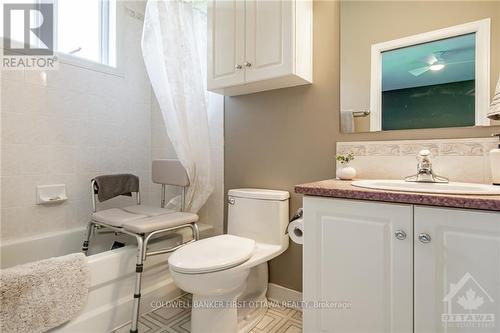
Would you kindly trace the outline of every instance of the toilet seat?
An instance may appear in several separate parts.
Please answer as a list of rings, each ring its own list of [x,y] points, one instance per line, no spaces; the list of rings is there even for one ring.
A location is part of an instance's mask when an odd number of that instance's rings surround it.
[[[206,273],[219,271],[231,268],[237,266],[246,261],[252,256],[256,245],[254,240],[247,238],[226,234],[201,240],[187,245],[177,250],[169,257],[168,262],[171,269],[176,272],[190,274]]]

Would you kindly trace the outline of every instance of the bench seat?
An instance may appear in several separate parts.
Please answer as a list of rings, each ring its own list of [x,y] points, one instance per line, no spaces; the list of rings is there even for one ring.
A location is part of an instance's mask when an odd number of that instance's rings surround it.
[[[158,230],[171,228],[186,224],[193,223],[198,221],[198,215],[193,213],[177,212],[172,210],[143,205],[137,205],[121,208],[113,208],[99,211],[92,214],[92,218],[97,222],[124,229],[131,232],[140,234],[152,232]]]

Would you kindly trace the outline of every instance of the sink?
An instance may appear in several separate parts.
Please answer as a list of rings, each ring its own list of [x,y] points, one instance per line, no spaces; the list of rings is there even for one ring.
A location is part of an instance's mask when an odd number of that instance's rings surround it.
[[[429,193],[448,194],[471,195],[500,195],[500,186],[492,185],[453,182],[445,183],[426,183],[408,182],[401,180],[360,180],[352,182],[353,186],[365,188],[386,190],[393,191],[414,192]]]

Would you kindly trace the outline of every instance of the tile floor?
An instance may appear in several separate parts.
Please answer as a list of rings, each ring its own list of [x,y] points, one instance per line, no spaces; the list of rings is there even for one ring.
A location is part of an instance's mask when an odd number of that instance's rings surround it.
[[[145,314],[141,316],[139,323],[139,333],[190,333],[190,307],[179,307],[175,308],[167,307],[163,307]],[[302,312],[291,308],[281,307],[271,304],[266,314],[250,333],[298,333],[302,332]],[[129,333],[130,323],[112,332],[113,333]],[[177,299],[184,304],[191,302],[191,295],[185,295]]]

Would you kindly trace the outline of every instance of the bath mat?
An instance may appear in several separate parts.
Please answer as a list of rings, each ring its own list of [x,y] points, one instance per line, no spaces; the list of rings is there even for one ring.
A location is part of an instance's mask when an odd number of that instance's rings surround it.
[[[0,271],[0,331],[6,333],[12,332],[23,333],[34,333],[43,332],[60,325],[72,319],[85,305],[90,284],[90,274],[86,258],[81,252],[64,256],[52,258],[8,268]]]

